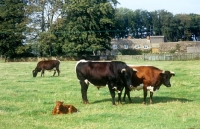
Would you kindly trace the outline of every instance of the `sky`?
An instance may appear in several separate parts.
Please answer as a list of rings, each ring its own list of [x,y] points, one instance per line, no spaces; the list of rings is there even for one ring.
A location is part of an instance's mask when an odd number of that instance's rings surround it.
[[[200,0],[149,0],[119,0],[117,1],[121,4],[117,4],[117,8],[121,7],[126,8],[133,10],[133,11],[137,9],[146,10],[150,12],[151,11],[159,10],[163,10],[163,9],[174,14],[189,14],[191,13],[200,14]]]

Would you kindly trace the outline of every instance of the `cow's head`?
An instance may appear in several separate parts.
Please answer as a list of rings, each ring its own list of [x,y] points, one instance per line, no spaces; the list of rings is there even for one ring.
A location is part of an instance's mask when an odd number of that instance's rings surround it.
[[[33,77],[36,77],[38,72],[35,70],[32,71]]]
[[[55,105],[56,114],[60,114],[61,112],[61,108],[62,110],[63,104],[65,102],[57,101],[56,102],[56,107]]]
[[[128,67],[126,67],[122,69],[121,68],[121,73],[123,77],[123,80],[126,85],[127,88],[131,90],[132,88],[133,90],[133,85],[132,80],[133,76],[137,76],[136,75],[137,70],[135,69],[133,69],[127,66]]]
[[[176,73],[168,71],[164,71],[161,73],[160,74],[162,78],[162,83],[167,87],[171,87],[170,80],[171,77],[176,75],[174,74]]]
[[[59,111],[63,105],[64,102],[58,101],[56,101],[56,109]]]

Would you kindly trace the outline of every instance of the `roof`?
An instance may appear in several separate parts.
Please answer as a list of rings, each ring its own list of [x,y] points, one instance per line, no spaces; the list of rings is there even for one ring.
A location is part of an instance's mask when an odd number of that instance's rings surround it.
[[[150,39],[151,43],[163,43],[164,41],[164,36],[150,36]]]

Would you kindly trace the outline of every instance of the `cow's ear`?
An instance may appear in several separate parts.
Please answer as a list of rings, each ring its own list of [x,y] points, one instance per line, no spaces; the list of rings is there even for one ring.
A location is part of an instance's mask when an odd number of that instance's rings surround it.
[[[171,72],[170,70],[170,74],[173,76],[175,76],[175,72]]]

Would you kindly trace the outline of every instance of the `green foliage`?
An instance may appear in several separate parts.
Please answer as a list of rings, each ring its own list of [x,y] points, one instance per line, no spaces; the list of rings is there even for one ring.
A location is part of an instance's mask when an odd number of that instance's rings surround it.
[[[179,41],[177,40],[187,41],[192,40],[191,35],[200,36],[200,14],[177,14],[175,15],[165,10],[157,10],[150,12],[140,9],[132,10],[125,8],[115,8],[119,1],[115,0],[64,0],[29,0],[27,4],[24,0],[4,0],[0,6],[0,55],[3,55],[7,57],[13,57],[26,54],[27,53],[33,53],[42,56],[69,55],[77,56],[90,55],[100,50],[111,50],[111,46],[110,43],[112,38],[125,38],[129,36],[136,38],[145,38],[149,35],[164,35],[167,42],[168,41]],[[31,45],[25,45],[24,42]]]
[[[120,52],[122,55],[142,55],[142,50],[132,49],[121,49]]]
[[[159,91],[154,92],[153,100],[154,104],[152,105],[149,104],[149,91],[147,98],[147,105],[142,105],[143,97],[143,91],[134,91],[130,92],[133,103],[129,104],[127,99],[122,105],[112,106],[110,93],[108,87],[98,89],[92,85],[89,86],[88,91],[88,97],[90,104],[86,105],[82,103],[80,85],[77,79],[74,71],[75,61],[62,61],[60,66],[61,74],[59,77],[52,77],[53,71],[51,72],[45,71],[45,77],[40,77],[40,72],[36,78],[33,78],[31,72],[36,66],[37,62],[24,62],[0,63],[0,70],[4,74],[0,74],[0,95],[1,93],[0,102],[1,103],[0,110],[1,128],[12,129],[65,129],[68,127],[75,129],[103,129],[101,128],[110,129],[116,128],[123,129],[128,129],[132,128],[137,129],[145,128],[152,129],[176,129],[193,128],[195,129],[200,127],[200,114],[199,110],[200,104],[199,94],[200,76],[199,77],[200,66],[199,68],[200,60],[192,61],[150,61],[126,60],[126,64],[143,65],[152,65],[165,70],[172,70],[176,75],[170,79],[172,85],[169,89],[163,85],[160,87]],[[79,111],[78,113],[63,115],[52,115],[51,112],[55,105],[56,100],[64,101],[65,104],[73,104]]]
[[[25,36],[23,35],[24,29],[25,31],[26,20],[24,8],[25,6],[22,2],[21,0],[14,0],[16,1],[9,0],[5,0],[5,4],[1,5],[0,12],[0,31],[1,29],[0,36],[0,53],[1,55],[5,55],[7,57],[15,56],[15,55],[23,53],[24,47],[23,43],[23,39],[25,39]]]
[[[57,45],[59,44],[55,43],[58,41],[56,41],[56,37],[55,35],[50,33],[47,33],[43,32],[45,33],[40,33],[39,46],[40,49],[39,50],[41,56],[49,56],[47,55],[51,56],[55,56],[57,52],[58,47]]]
[[[69,53],[76,53],[79,55],[88,54],[93,52],[91,51],[95,51],[103,49],[109,49],[110,51],[111,32],[108,30],[112,30],[114,13],[114,8],[111,3],[112,2],[106,1],[89,1],[69,0],[67,4],[65,9],[67,14],[65,26],[66,26],[66,31],[68,32],[66,35],[65,44],[63,50],[64,52]]]

